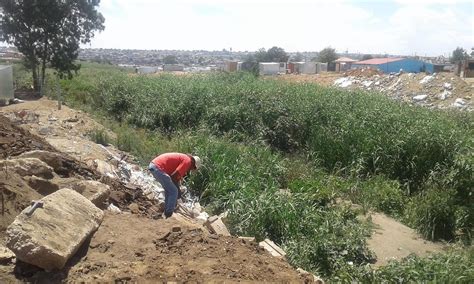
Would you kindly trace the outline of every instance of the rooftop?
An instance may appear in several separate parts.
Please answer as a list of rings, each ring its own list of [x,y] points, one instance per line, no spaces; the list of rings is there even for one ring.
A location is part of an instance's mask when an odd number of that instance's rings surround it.
[[[336,60],[333,62],[354,62],[358,61],[347,57],[341,57]]]
[[[374,65],[384,64],[386,63],[398,61],[405,59],[406,58],[372,58],[374,59],[370,59],[356,62],[356,64]]]

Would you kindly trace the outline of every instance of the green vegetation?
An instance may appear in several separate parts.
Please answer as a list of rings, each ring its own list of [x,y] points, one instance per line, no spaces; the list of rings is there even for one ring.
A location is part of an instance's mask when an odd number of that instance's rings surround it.
[[[99,65],[87,65],[75,79],[61,82],[69,102],[108,118],[109,126],[117,135],[116,146],[133,153],[146,165],[155,154],[166,151],[183,151],[195,153],[203,157],[205,167],[190,179],[191,186],[201,197],[208,210],[219,212],[229,209],[229,222],[234,233],[272,239],[286,250],[291,263],[335,280],[345,281],[380,282],[439,281],[457,279],[461,282],[472,280],[473,257],[459,250],[427,259],[410,258],[377,270],[368,269],[372,256],[364,241],[370,233],[370,225],[356,219],[357,212],[338,200],[348,199],[363,206],[364,211],[370,209],[384,212],[401,220],[415,228],[427,238],[436,240],[459,241],[470,244],[474,227],[473,172],[473,114],[430,110],[397,103],[377,94],[336,90],[309,84],[293,84],[256,78],[248,74],[175,76],[139,76]],[[457,269],[451,261],[462,261],[463,269]]]
[[[107,130],[95,128],[89,132],[88,135],[91,140],[98,144],[100,144],[106,146],[110,143],[111,140],[106,131]]]

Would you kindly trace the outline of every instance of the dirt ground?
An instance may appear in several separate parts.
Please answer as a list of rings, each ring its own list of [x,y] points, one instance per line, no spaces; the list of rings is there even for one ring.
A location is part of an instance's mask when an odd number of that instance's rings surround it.
[[[154,220],[130,214],[121,214],[107,213],[105,219],[96,233],[69,262],[63,270],[49,273],[25,264],[7,267],[2,276],[0,271],[0,282],[19,280],[24,280],[37,283],[78,282],[131,282],[164,283],[168,282],[215,283],[234,283],[243,281],[247,283],[276,282],[306,282],[286,261],[270,256],[254,242],[245,241],[236,237],[227,237],[208,234],[200,225],[193,224],[177,216],[164,220]]]
[[[424,240],[423,238],[412,229],[385,215],[380,213],[371,213],[370,218],[375,227],[375,230],[368,242],[369,248],[376,254],[377,258],[375,266],[380,266],[385,265],[391,260],[399,260],[413,253],[419,256],[425,256],[431,253],[440,252],[444,250],[446,246],[440,243],[436,243]]]

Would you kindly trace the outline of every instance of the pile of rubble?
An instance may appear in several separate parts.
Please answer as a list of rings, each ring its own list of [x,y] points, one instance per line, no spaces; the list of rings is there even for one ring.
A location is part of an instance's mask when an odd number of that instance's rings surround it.
[[[377,75],[383,75],[383,71],[382,73],[380,70],[373,68],[368,67],[366,68],[362,68],[352,69],[347,71],[343,74],[346,78],[346,76],[359,77],[371,77]]]
[[[367,72],[371,69],[358,69],[348,71],[345,77],[337,78],[332,85],[343,88],[358,89],[369,91],[378,91],[394,99],[410,103],[433,108],[453,108],[472,111],[471,99],[474,91],[472,87],[463,80],[451,73],[437,73],[430,75],[422,73],[417,74],[400,72],[395,74],[379,74],[372,72]]]

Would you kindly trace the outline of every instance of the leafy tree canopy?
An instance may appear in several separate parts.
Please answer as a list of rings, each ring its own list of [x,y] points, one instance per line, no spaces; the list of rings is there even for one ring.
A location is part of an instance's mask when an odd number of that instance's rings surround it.
[[[304,60],[304,57],[302,53],[299,52],[298,51],[292,59],[292,61],[296,62],[300,62]]]
[[[338,57],[334,48],[328,47],[325,48],[319,52],[318,59],[319,62],[328,63],[335,61]]]
[[[287,61],[289,57],[283,48],[282,48],[275,46],[266,51],[264,48],[259,49],[255,54],[254,57],[257,62],[285,62]]]
[[[174,55],[168,55],[163,58],[164,65],[165,64],[177,64],[178,62],[178,60],[176,56]]]
[[[0,0],[0,28],[2,40],[15,46],[24,56],[25,66],[31,70],[33,75],[33,84],[36,90],[39,90],[40,82],[38,78],[39,74],[43,84],[46,65],[50,64],[57,72],[60,77],[72,78],[74,72],[80,69],[80,65],[75,63],[80,45],[90,42],[96,31],[102,31],[104,27],[104,17],[96,10],[101,0]]]
[[[452,63],[458,62],[468,58],[469,56],[466,51],[462,48],[461,47],[457,47],[452,53],[451,60]]]
[[[365,54],[364,56],[363,54],[362,60],[366,60],[373,59],[373,56],[369,54]]]

